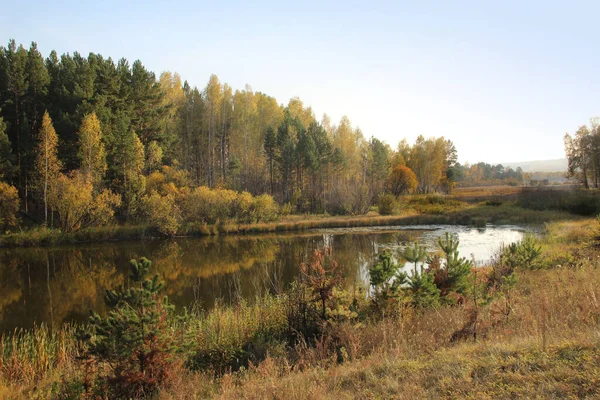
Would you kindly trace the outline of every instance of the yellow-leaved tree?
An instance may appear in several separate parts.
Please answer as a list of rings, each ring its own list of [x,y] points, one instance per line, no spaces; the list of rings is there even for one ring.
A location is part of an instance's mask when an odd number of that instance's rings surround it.
[[[106,154],[102,140],[102,134],[100,122],[95,113],[92,113],[85,116],[82,121],[79,131],[79,158],[81,162],[81,169],[83,173],[91,178],[92,184],[96,184],[102,180],[107,169]]]
[[[58,137],[54,128],[50,116],[46,110],[43,116],[37,144],[35,164],[36,184],[36,188],[43,194],[44,210],[44,222],[46,226],[48,222],[48,201],[49,193],[55,189],[55,184],[60,172],[62,165],[58,157]]]

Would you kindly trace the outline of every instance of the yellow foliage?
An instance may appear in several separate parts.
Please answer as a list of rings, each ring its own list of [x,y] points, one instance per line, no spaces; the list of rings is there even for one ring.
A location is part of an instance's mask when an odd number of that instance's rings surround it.
[[[412,170],[408,167],[404,165],[399,164],[392,169],[388,178],[388,188],[390,192],[397,196],[401,194],[409,193],[413,191],[417,188],[418,182],[416,176]]]
[[[5,230],[8,228],[13,227],[17,224],[17,213],[19,209],[19,203],[18,192],[15,187],[3,182],[0,182],[0,227]]]
[[[120,206],[121,202],[121,197],[109,190],[104,190],[98,194],[94,194],[92,181],[89,176],[85,175],[79,171],[75,171],[69,175],[60,174],[56,180],[55,185],[55,190],[51,194],[49,202],[53,209],[58,213],[61,227],[65,232],[70,232],[96,225],[104,225],[112,220],[114,213],[114,208]]]
[[[95,113],[90,113],[83,118],[78,134],[79,136],[79,157],[81,161],[81,168],[84,173],[92,177],[93,182],[99,182],[103,178],[107,168],[105,149],[101,139],[102,134],[100,122]]]
[[[148,221],[162,233],[169,236],[174,236],[177,232],[181,218],[179,208],[175,203],[175,199],[172,194],[163,196],[156,192],[153,192],[152,194],[144,196],[142,199],[142,209]]]

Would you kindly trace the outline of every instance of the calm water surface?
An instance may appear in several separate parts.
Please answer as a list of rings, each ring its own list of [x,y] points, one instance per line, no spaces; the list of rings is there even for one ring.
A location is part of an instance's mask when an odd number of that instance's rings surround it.
[[[515,226],[487,226],[484,230],[460,226],[397,227],[332,229],[290,234],[251,236],[232,236],[129,242],[44,248],[0,249],[0,332],[6,332],[20,327],[30,328],[35,324],[45,323],[52,326],[68,321],[80,321],[87,318],[90,309],[104,311],[103,298],[105,289],[128,285],[128,260],[146,256],[153,261],[153,270],[166,281],[165,292],[178,307],[196,304],[209,309],[217,300],[227,303],[239,298],[251,298],[259,294],[276,292],[284,289],[298,274],[298,265],[308,260],[314,249],[331,246],[335,260],[339,262],[349,283],[368,282],[368,269],[378,251],[386,249],[396,252],[417,240],[426,245],[431,252],[437,251],[437,238],[449,231],[460,239],[459,253],[463,256],[474,259],[481,264],[487,262],[502,244],[520,240],[528,229]]]

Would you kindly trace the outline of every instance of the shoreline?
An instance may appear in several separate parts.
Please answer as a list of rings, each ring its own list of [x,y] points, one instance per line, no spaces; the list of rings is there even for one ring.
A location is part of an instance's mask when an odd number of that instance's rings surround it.
[[[550,221],[576,217],[571,214],[560,212],[531,210],[512,205],[491,206],[481,205],[439,214],[423,213],[416,213],[400,215],[330,216],[318,215],[304,220],[302,215],[289,216],[282,220],[269,223],[243,224],[225,223],[185,228],[175,235],[170,237],[160,234],[155,228],[141,225],[114,226],[90,229],[71,233],[63,233],[57,230],[43,228],[0,236],[0,248],[39,247],[145,240],[200,237],[222,235],[248,235],[287,232],[300,232],[316,229],[389,226],[398,225],[457,225],[483,227],[487,224],[508,225],[517,223],[540,224]]]

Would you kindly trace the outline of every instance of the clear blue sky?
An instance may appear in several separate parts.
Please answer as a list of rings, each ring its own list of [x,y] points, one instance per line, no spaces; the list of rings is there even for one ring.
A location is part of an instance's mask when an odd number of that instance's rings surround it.
[[[402,137],[412,142],[417,135],[444,136],[455,142],[461,162],[505,162],[559,158],[564,156],[562,136],[600,114],[600,1],[416,1],[412,2],[254,1],[227,2],[89,1],[4,1],[0,18],[0,39],[5,46],[11,37],[27,46],[35,40],[45,57],[53,48],[59,53],[78,51],[85,55],[91,51],[115,58],[139,59],[157,74],[166,70],[178,72],[193,85],[204,86],[212,72],[238,90],[248,84],[284,103],[296,95],[313,108],[319,120],[324,112],[337,122],[344,114],[368,136],[376,136],[395,147]]]

